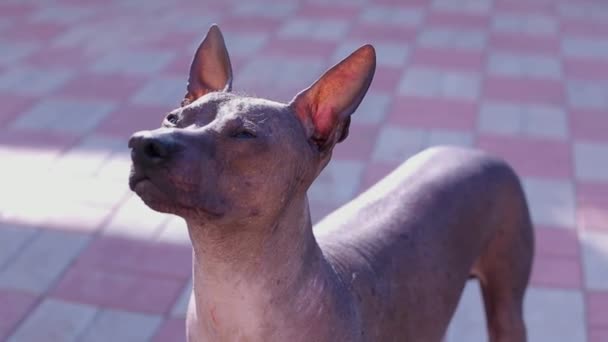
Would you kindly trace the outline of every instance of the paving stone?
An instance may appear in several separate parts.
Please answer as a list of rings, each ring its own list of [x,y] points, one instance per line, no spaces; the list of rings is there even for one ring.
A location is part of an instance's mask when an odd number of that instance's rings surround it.
[[[373,160],[376,161],[400,164],[410,157],[423,149],[427,141],[427,135],[425,131],[418,129],[409,129],[390,126],[386,126],[381,129],[373,155]]]
[[[157,73],[163,69],[174,57],[174,53],[167,51],[147,51],[143,52],[127,51],[118,49],[101,56],[91,67],[91,71],[102,73],[116,73],[137,74],[148,75]]]
[[[446,342],[456,342],[460,341],[475,342],[482,342],[488,340],[486,326],[485,312],[481,295],[481,289],[477,281],[469,281],[466,286],[462,295],[456,311],[448,329],[446,336]]]
[[[0,308],[0,340],[5,341],[21,321],[21,320],[29,314],[31,309],[35,306],[37,299],[36,295],[29,294],[21,291],[9,290],[0,290],[0,301],[2,305]]]
[[[390,42],[386,41],[384,42],[380,41],[373,44],[376,51],[377,59],[377,65],[391,67],[401,67],[405,65],[409,55],[409,49],[408,45],[401,42]],[[367,43],[363,40],[358,41],[348,41],[344,42],[337,47],[332,57],[332,61],[336,63],[340,61],[357,49]]]
[[[258,90],[257,96],[264,96],[269,97],[268,90],[273,89],[289,90],[289,94],[284,98],[278,100],[289,101],[299,91],[315,81],[327,66],[322,60],[309,58],[293,58],[289,60],[273,56],[264,57],[254,57],[240,70],[239,79],[239,84],[241,88],[250,91]]]
[[[528,136],[540,138],[566,139],[568,136],[568,126],[566,113],[561,109],[553,106],[537,105],[531,105],[524,108],[524,123],[523,127],[524,131]]]
[[[0,71],[0,91],[18,94],[37,96],[47,95],[61,87],[74,76],[73,71],[58,69],[25,67],[21,66],[10,68],[3,72]]]
[[[595,327],[608,327],[608,315],[606,315],[606,308],[608,308],[608,291],[587,291],[586,296],[586,304],[587,312],[588,326]]]
[[[154,342],[177,341],[185,341],[186,339],[185,319],[179,318],[173,318],[165,321],[155,336],[153,340]]]
[[[116,212],[101,233],[106,236],[126,237],[144,239],[151,239],[158,235],[164,223],[168,221],[169,216],[155,211],[146,206],[138,196],[132,195]]]
[[[575,142],[574,145],[575,170],[576,178],[581,181],[600,182],[608,183],[608,144],[604,143]]]
[[[359,188],[363,170],[363,163],[359,161],[341,160],[332,160],[325,168],[311,186],[308,191],[309,198],[316,201],[340,204],[345,202],[354,197]]]
[[[535,224],[545,225],[559,228],[574,229],[575,225],[575,216],[574,189],[572,183],[568,181],[526,177],[523,181],[524,188],[531,212],[532,219]]]
[[[66,174],[84,176],[91,176],[95,174],[111,156],[114,151],[121,150],[128,145],[125,140],[97,135],[89,135],[77,146],[64,153],[53,165],[53,170],[60,171],[64,175]]]
[[[558,4],[557,11],[561,16],[569,18],[576,18],[588,20],[604,19],[608,17],[608,8],[602,2],[576,3],[564,2]]]
[[[45,23],[68,24],[73,25],[78,23],[78,22],[91,17],[95,14],[95,8],[86,8],[74,6],[59,5],[57,4],[51,7],[38,8],[35,12],[30,15],[29,20],[36,23]]]
[[[382,122],[386,116],[391,99],[389,95],[382,92],[376,92],[370,91],[363,100],[355,113],[355,117],[351,120],[355,122],[366,124],[378,124]]]
[[[523,55],[511,53],[498,52],[490,54],[488,62],[488,69],[490,73],[503,76],[525,78],[556,79],[560,79],[562,75],[560,61],[554,57],[542,55]]]
[[[258,52],[266,43],[268,40],[269,35],[267,33],[259,32],[233,32],[229,31],[224,34],[226,46],[230,46],[229,51],[231,57],[241,57],[239,56],[247,57]],[[195,45],[189,50],[192,51],[197,48],[200,43],[200,39],[195,42]]]
[[[78,341],[80,335],[92,321],[97,311],[96,307],[74,303],[70,303],[54,299],[45,299],[23,323],[14,334],[8,340],[8,342],[30,341],[55,341],[59,342],[68,341]]]
[[[602,110],[608,107],[608,82],[599,82],[577,81],[568,81],[566,85],[568,101],[571,106],[575,108],[588,109],[595,109]]]
[[[185,93],[186,83],[183,77],[158,77],[148,82],[132,97],[131,102],[135,104],[146,105],[167,106],[167,108],[177,108]]]
[[[487,37],[485,32],[475,30],[455,29],[433,28],[425,29],[419,33],[417,41],[421,46],[428,47],[454,48],[463,49],[480,50],[485,47]]]
[[[371,5],[373,6],[368,6],[361,11],[360,18],[361,22],[385,25],[403,25],[416,26],[421,24],[425,16],[423,9],[413,8],[407,8],[388,6]]]
[[[26,57],[31,54],[39,48],[36,44],[25,42],[16,42],[0,40],[0,50],[4,52],[0,56],[0,66],[10,66],[18,62]]]
[[[177,217],[171,217],[167,223],[162,229],[158,237],[158,241],[178,244],[183,245],[190,246],[191,242],[186,223],[183,218]]]
[[[38,230],[31,228],[19,227],[2,224],[0,226],[0,270],[2,270],[17,254],[36,234]]]
[[[294,18],[283,24],[277,33],[280,38],[304,38],[322,40],[328,40],[337,41],[345,36],[349,27],[348,22],[339,20],[316,19],[300,18]]]
[[[128,342],[149,341],[153,336],[160,325],[162,320],[160,316],[128,312],[117,310],[103,310],[97,314],[91,325],[87,329],[85,333],[80,338],[80,340],[90,342],[107,342],[105,341]]]
[[[555,34],[558,29],[558,24],[556,20],[549,16],[536,14],[506,13],[499,13],[494,16],[493,21],[493,29],[497,31],[541,35],[546,35]]]
[[[185,317],[187,312],[188,306],[192,292],[193,283],[191,278],[184,288],[179,297],[173,306],[171,310],[171,316],[176,317]]]
[[[481,105],[478,126],[482,132],[486,132],[494,134],[504,134],[513,135],[521,132],[523,117],[522,108],[516,104],[504,102],[486,101]]]
[[[12,123],[10,127],[14,129],[39,130],[49,131],[58,133],[79,134],[83,134],[87,133],[96,127],[110,111],[114,109],[115,104],[109,101],[54,99],[50,99],[42,100]]]
[[[466,147],[471,147],[473,144],[473,134],[469,132],[460,131],[444,130],[430,130],[428,138],[428,147],[440,145],[446,145]]]
[[[12,262],[0,272],[0,288],[18,289],[29,291],[35,293],[43,293],[55,282],[72,261],[86,245],[90,238],[85,235],[80,235],[68,233],[51,231],[42,231],[16,255],[14,261]]]
[[[438,9],[446,11],[459,12],[471,13],[480,14],[487,13],[491,10],[493,1],[489,0],[463,0],[458,2],[450,0],[432,0],[432,6],[434,9]]]
[[[586,288],[593,290],[608,290],[608,272],[606,272],[606,265],[608,265],[608,234],[597,232],[586,232],[588,231],[582,233],[581,237],[584,275]]]
[[[69,270],[62,278],[53,291],[53,296],[66,300],[100,306],[108,308],[152,314],[164,314],[169,311],[183,286],[185,280],[164,276],[123,270],[117,271],[98,269],[76,265]]]
[[[253,2],[243,3],[235,6],[232,12],[233,13],[238,16],[249,17],[259,17],[282,18],[294,14],[297,8],[297,4],[288,2],[284,3],[278,3],[271,6],[267,6],[263,3],[252,1]]]
[[[508,135],[523,135],[535,138],[544,139],[560,139],[565,140],[568,136],[568,126],[566,113],[561,109],[554,106],[530,104],[523,105],[510,102],[490,101],[484,101],[481,106],[478,126],[481,131],[493,134]]]
[[[399,88],[399,93],[403,95],[413,96],[436,97],[441,97],[466,100],[476,100],[480,92],[480,78],[476,73],[457,71],[441,71],[429,68],[417,67],[412,67],[407,70],[401,81]]]
[[[554,341],[558,342],[585,341],[586,337],[586,328],[584,319],[585,309],[581,291],[552,289],[529,288],[526,294],[524,309],[524,315],[528,329],[528,339],[531,341]]]
[[[562,41],[561,50],[564,55],[570,57],[576,57],[599,58],[603,59],[608,58],[608,39],[602,39],[582,37],[564,37]]]

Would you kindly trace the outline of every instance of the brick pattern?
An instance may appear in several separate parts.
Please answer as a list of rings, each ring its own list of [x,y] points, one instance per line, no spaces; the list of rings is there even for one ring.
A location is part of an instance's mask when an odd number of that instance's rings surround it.
[[[333,160],[309,191],[313,220],[318,220],[377,181],[405,159],[426,147],[442,144],[477,147],[506,159],[522,178],[536,230],[536,257],[525,309],[532,341],[608,341],[608,271],[608,4],[599,0],[576,1],[560,0],[415,0],[404,2],[385,0],[292,0],[278,3],[191,1],[178,5],[162,1],[91,1],[53,0],[51,6],[33,1],[5,1],[0,4],[0,126],[0,156],[3,174],[0,184],[0,340],[129,340],[184,340],[184,316],[191,286],[189,237],[183,220],[149,211],[126,187],[130,164],[126,140],[135,131],[157,127],[165,113],[181,101],[191,56],[211,22],[219,23],[226,36],[235,72],[235,90],[285,102],[358,46],[371,41],[378,50],[377,72],[368,94],[353,117],[349,138],[335,148]],[[446,341],[486,341],[479,288],[474,281],[467,286]]]

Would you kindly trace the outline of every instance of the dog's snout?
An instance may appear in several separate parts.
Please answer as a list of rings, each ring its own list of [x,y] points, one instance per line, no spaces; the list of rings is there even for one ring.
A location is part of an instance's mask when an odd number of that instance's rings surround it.
[[[169,159],[177,149],[177,144],[168,132],[156,133],[149,131],[142,131],[134,134],[129,140],[128,145],[131,150],[132,158],[134,162],[140,162],[149,165],[159,164]]]

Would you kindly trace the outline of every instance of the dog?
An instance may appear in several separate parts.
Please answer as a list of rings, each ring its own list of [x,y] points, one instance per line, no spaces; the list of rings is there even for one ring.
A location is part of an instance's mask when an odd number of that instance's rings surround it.
[[[189,73],[187,92],[180,107],[167,114],[160,129],[136,132],[129,141],[133,163],[129,181],[130,187],[152,210],[179,215],[186,221],[193,248],[193,288],[186,323],[188,341],[441,341],[469,277],[478,278],[485,306],[489,336],[492,342],[527,341],[522,304],[530,273],[534,246],[533,230],[526,200],[518,177],[505,161],[472,149],[436,146],[413,156],[377,184],[312,227],[306,190],[329,162],[335,145],[348,137],[350,119],[369,88],[375,71],[375,48],[364,45],[330,69],[287,104],[232,93],[232,67],[220,28],[213,24],[196,52]]]

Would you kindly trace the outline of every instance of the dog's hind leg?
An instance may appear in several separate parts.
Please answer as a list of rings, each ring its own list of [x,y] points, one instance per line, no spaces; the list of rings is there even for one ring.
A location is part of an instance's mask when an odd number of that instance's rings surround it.
[[[483,252],[474,265],[472,273],[480,282],[485,309],[489,336],[491,342],[525,342],[527,338],[526,329],[523,317],[523,301],[531,270],[534,248],[533,228],[521,186],[515,177],[516,184],[511,188],[506,197],[507,206],[501,208],[501,212],[496,221],[495,232]]]

